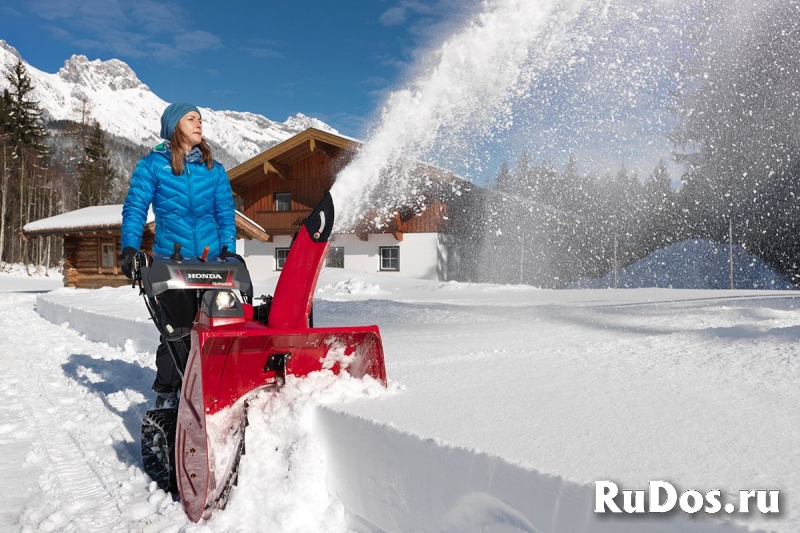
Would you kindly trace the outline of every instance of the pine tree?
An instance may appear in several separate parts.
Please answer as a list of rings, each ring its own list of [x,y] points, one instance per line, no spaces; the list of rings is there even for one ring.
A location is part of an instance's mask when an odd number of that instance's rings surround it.
[[[12,147],[10,142],[9,125],[9,120],[10,94],[6,88],[0,98],[0,261],[4,260],[5,240],[5,232],[8,208],[10,202],[9,193],[9,187],[11,180],[11,171]]]
[[[780,272],[795,272],[800,246],[800,236],[790,221],[796,216],[794,199],[786,201],[795,188],[800,139],[796,132],[800,106],[797,88],[800,81],[800,58],[796,52],[800,31],[800,2],[778,2],[763,10],[763,3],[752,3],[751,21],[737,25],[737,31],[729,32],[732,22],[740,20],[744,4],[715,0],[706,0],[707,22],[693,31],[692,54],[682,65],[680,76],[683,85],[678,89],[674,108],[678,121],[671,137],[675,144],[686,152],[681,155],[687,166],[679,196],[688,227],[687,235],[727,242],[729,225],[733,225],[735,237],[751,251],[756,253]]]
[[[578,172],[577,167],[577,161],[574,154],[570,154],[567,161],[565,168],[559,179],[559,206],[566,211],[578,214],[583,212],[587,202],[586,192],[582,178]]]
[[[6,132],[10,134],[12,144],[18,152],[23,148],[29,148],[40,154],[45,154],[47,150],[44,144],[46,134],[43,124],[42,115],[38,102],[31,99],[33,88],[32,82],[21,60],[18,60],[11,72],[5,76],[10,85],[10,90],[6,90],[9,95],[4,94],[3,100],[7,115],[5,126]]]
[[[85,162],[82,166],[79,187],[79,208],[102,204],[107,201],[116,172],[112,167],[104,133],[98,122],[95,121],[87,140],[84,152]]]
[[[2,225],[3,241],[0,259],[28,263],[39,254],[29,250],[28,242],[21,239],[17,233],[35,216],[49,216],[53,213],[41,211],[38,205],[50,187],[47,162],[47,149],[44,143],[46,135],[38,102],[32,99],[33,85],[22,61],[18,61],[6,77],[10,86],[3,94],[2,102],[3,132],[11,152],[10,158],[4,151],[0,154],[4,159],[0,166],[6,180],[0,186],[3,191],[1,211],[4,215]],[[10,242],[10,249],[5,246]]]
[[[549,163],[542,162],[532,170],[535,195],[531,196],[537,201],[548,206],[561,208],[562,206],[559,175],[555,168]]]
[[[512,178],[510,170],[505,160],[501,165],[501,166],[495,179],[493,187],[495,190],[503,192],[508,192],[510,186]]]
[[[11,128],[10,121],[11,97],[8,89],[4,89],[0,98],[0,134],[9,137],[9,133]]]
[[[535,197],[536,180],[534,175],[530,156],[527,151],[523,151],[519,157],[513,173],[512,186],[508,189],[515,194],[519,194],[529,198]]]
[[[643,226],[645,232],[644,239],[648,253],[665,246],[674,240],[679,231],[679,221],[675,219],[675,194],[672,189],[671,180],[665,161],[661,159],[653,170],[645,186],[644,197],[644,209],[648,219]]]

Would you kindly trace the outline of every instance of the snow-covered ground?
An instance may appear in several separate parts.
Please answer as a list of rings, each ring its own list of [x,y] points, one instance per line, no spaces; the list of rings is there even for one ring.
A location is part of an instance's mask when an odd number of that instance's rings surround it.
[[[793,291],[724,291],[660,289],[546,291],[524,286],[432,282],[324,269],[317,289],[314,318],[318,325],[379,324],[383,336],[390,386],[386,392],[373,383],[321,375],[310,381],[291,381],[279,397],[262,395],[252,407],[240,482],[225,510],[203,525],[188,523],[179,504],[157,489],[141,470],[138,440],[141,416],[152,402],[154,332],[135,290],[125,287],[92,291],[61,289],[38,295],[15,291],[20,282],[0,273],[0,331],[3,335],[0,416],[0,472],[9,488],[0,495],[0,531],[494,531],[743,531],[753,529],[800,532],[800,430],[797,410],[800,398],[800,293]],[[667,480],[679,490],[721,491],[723,505],[744,489],[780,489],[779,515],[675,512],[648,516],[595,515],[593,481],[611,479],[623,489],[647,489],[649,480]],[[256,294],[272,292],[274,279],[256,284]]]
[[[10,291],[17,292],[38,292],[51,290],[59,288],[63,286],[63,276],[57,269],[46,269],[43,267],[24,266],[20,264],[11,264],[0,261],[0,292],[6,292]]]

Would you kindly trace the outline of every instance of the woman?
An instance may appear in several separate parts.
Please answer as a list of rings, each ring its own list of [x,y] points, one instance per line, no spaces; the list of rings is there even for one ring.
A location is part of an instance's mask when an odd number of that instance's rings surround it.
[[[151,204],[155,218],[155,233],[154,254],[167,256],[173,253],[175,243],[181,243],[181,254],[185,257],[201,256],[205,247],[209,246],[209,257],[218,257],[224,245],[232,255],[236,250],[236,235],[234,205],[229,179],[222,165],[212,159],[210,146],[203,138],[202,118],[198,108],[190,103],[180,102],[169,105],[161,116],[161,137],[169,142],[159,144],[150,153],[139,160],[133,172],[122,212],[122,271],[128,278],[132,277],[132,260],[140,248],[144,227]],[[156,406],[171,403],[180,385],[180,378],[165,340],[162,338],[156,354],[157,375],[152,389],[159,393]],[[191,328],[196,306],[194,291],[166,291],[159,299],[169,323],[175,330]],[[179,346],[180,365],[184,365],[188,352],[186,346]]]

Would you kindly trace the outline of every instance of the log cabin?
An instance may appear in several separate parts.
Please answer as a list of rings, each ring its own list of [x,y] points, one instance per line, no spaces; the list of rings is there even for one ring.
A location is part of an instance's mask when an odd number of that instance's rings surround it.
[[[48,236],[57,236],[63,238],[63,266],[64,286],[82,288],[116,287],[131,283],[121,272],[118,257],[121,252],[122,205],[93,206],[72,211],[26,224],[21,232],[24,239],[30,239]],[[237,230],[238,246],[250,239],[266,241],[269,237],[262,228],[238,211],[235,220]],[[151,254],[154,241],[155,221],[151,210],[144,229],[141,250]]]

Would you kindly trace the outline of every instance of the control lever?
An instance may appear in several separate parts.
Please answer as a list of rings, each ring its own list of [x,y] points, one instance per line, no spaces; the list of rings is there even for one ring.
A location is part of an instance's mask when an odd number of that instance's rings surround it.
[[[181,244],[179,243],[174,243],[173,247],[174,251],[172,255],[170,255],[170,259],[174,261],[181,261],[184,259],[180,252],[181,252]]]

